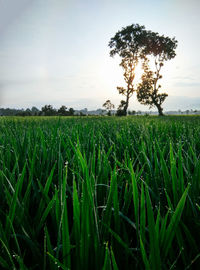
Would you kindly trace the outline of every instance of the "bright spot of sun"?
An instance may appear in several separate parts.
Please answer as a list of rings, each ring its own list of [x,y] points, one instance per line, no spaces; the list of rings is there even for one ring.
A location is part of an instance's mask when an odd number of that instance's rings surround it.
[[[134,83],[136,86],[139,82],[140,84],[142,73],[143,75],[143,70],[141,64],[138,64],[136,68],[135,69],[135,74]]]
[[[140,62],[135,69],[135,73],[134,84],[136,85],[141,82],[141,77],[144,72],[142,68],[142,64]],[[155,70],[155,65],[153,59],[150,58],[149,65],[150,70],[154,72]]]
[[[48,77],[48,71],[46,67],[44,66],[39,66],[37,69],[38,76],[42,78],[44,78]]]

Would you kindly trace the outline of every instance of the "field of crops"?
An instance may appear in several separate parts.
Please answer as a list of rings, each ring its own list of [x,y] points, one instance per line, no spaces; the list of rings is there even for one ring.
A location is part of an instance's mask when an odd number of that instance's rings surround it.
[[[0,118],[0,125],[0,261],[1,269],[72,269],[79,270],[92,269],[99,270],[134,269],[163,270],[176,269],[200,269],[200,116],[166,117],[135,117],[123,118],[111,117],[71,117]]]

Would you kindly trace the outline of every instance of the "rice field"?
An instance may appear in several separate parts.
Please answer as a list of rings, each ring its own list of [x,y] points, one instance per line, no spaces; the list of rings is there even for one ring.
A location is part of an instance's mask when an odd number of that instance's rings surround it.
[[[200,269],[200,117],[196,116],[146,117],[133,117],[37,117],[22,118],[12,117],[0,117],[0,269],[51,269],[84,269],[106,270],[129,269],[163,270],[180,269]]]

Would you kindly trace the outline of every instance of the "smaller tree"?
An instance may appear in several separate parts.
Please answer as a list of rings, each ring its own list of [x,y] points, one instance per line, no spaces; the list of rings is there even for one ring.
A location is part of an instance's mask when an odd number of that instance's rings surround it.
[[[31,116],[32,114],[30,109],[28,107],[25,111],[25,115],[27,116]]]
[[[158,82],[162,77],[160,73],[162,67],[165,61],[172,59],[176,56],[175,50],[177,46],[177,42],[174,37],[172,39],[168,37],[157,35],[159,34],[154,32],[148,31],[147,35],[147,39],[146,54],[152,57],[154,60],[155,71],[154,72],[150,69],[149,64],[149,60],[146,56],[143,60],[143,68],[144,72],[142,76],[142,82],[138,85],[137,90],[137,96],[138,100],[141,104],[148,105],[150,108],[154,106],[157,107],[160,116],[164,115],[163,114],[163,109],[161,105],[165,100],[168,95],[165,93],[158,93],[161,86]]]
[[[111,110],[115,108],[114,104],[112,104],[110,100],[108,100],[102,105],[107,111],[108,109],[108,115],[111,116]]]
[[[58,110],[58,115],[63,116],[67,115],[67,107],[64,105],[62,105]]]
[[[164,115],[163,114],[163,109],[161,105],[165,100],[168,95],[169,94],[164,93],[160,93],[158,92],[162,85],[158,85],[158,80],[162,78],[163,77],[159,74],[162,64],[158,67],[157,65],[157,70],[154,74],[149,68],[149,66],[147,62],[143,64],[144,72],[141,78],[142,82],[138,84],[137,91],[137,98],[140,103],[144,105],[148,105],[150,109],[154,106],[157,107],[160,116]]]
[[[75,111],[74,110],[73,108],[69,108],[69,115],[72,116],[73,116]]]
[[[126,110],[124,109],[126,106],[126,101],[122,100],[121,101],[118,107],[116,114],[118,116],[126,116],[127,114]]]
[[[34,105],[31,109],[31,111],[32,115],[37,116],[38,115],[40,110],[36,107]]]
[[[44,105],[46,106],[42,107],[41,112],[42,110],[42,113],[46,116],[51,116],[56,115],[56,111],[53,107],[52,105]]]

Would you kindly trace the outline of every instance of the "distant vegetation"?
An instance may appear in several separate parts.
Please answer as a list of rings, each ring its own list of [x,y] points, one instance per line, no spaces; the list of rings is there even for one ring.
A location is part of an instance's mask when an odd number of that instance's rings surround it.
[[[0,108],[0,115],[5,116],[73,116],[75,111],[74,110],[73,108],[69,108],[69,109],[65,106],[64,105],[59,108],[58,110],[52,107],[54,106],[51,105],[46,105],[42,107],[40,111],[37,107],[32,107],[32,109],[29,109],[29,108],[25,110],[23,109],[12,109],[8,108],[4,109],[5,108]]]
[[[22,117],[29,116],[85,116],[90,115],[97,116],[101,115],[102,116],[108,115],[109,116],[114,115],[118,116],[122,116],[124,115],[123,106],[123,102],[125,101],[121,101],[121,103],[116,111],[113,107],[114,106],[109,99],[103,105],[104,109],[90,110],[86,108],[79,110],[75,110],[72,108],[67,109],[67,107],[63,105],[59,109],[55,109],[52,105],[47,105],[43,106],[41,110],[35,107],[24,109],[16,109],[4,108],[0,108],[0,116],[24,116]],[[200,114],[200,110],[194,110],[190,109],[192,110],[188,110],[182,111],[181,110],[175,111],[166,111],[166,114],[173,115],[198,115]],[[128,110],[128,115],[157,115],[157,113],[153,111],[142,111]]]

